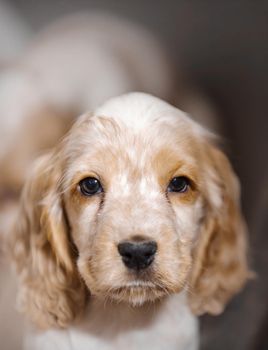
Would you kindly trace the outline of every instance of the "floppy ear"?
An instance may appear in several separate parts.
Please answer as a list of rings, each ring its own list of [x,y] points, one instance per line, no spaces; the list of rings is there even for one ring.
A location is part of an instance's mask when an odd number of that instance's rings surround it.
[[[206,215],[204,221],[203,228],[200,234],[194,253],[194,262],[190,281],[191,289],[189,296],[190,305],[194,313],[199,315],[207,312],[211,314],[218,314],[222,312],[229,299],[241,289],[250,275],[247,262],[247,239],[246,226],[240,210],[240,189],[238,180],[232,169],[228,160],[222,152],[212,145],[206,142],[204,149],[204,169],[206,181]]]
[[[24,187],[15,228],[11,235],[9,247],[19,275],[20,284],[18,298],[20,309],[25,313],[39,326],[43,328],[52,327],[66,327],[83,308],[85,297],[84,285],[79,276],[75,263],[75,250],[68,233],[68,223],[66,222],[63,203],[60,192],[60,177],[61,171],[59,163],[55,156],[49,154],[40,158],[37,162],[31,176]]]

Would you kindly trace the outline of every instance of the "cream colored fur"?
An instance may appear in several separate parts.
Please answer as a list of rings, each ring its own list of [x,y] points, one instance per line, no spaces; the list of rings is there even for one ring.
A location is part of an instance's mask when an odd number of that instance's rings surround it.
[[[155,97],[141,93],[132,93],[112,99],[94,111],[79,118],[63,141],[49,153],[38,160],[24,188],[17,223],[10,241],[10,248],[20,280],[19,299],[21,310],[36,324],[43,329],[52,328],[48,333],[37,333],[29,337],[27,346],[37,349],[67,348],[67,334],[70,348],[124,349],[127,345],[133,349],[147,349],[150,343],[157,349],[198,349],[197,323],[194,315],[204,313],[219,314],[233,295],[242,288],[248,277],[246,230],[239,204],[239,183],[227,159],[214,143],[212,135],[181,111]],[[157,242],[158,250],[151,268],[144,274],[134,274],[125,267],[118,252],[117,244],[137,236],[145,237]],[[101,182],[104,192],[88,197],[83,195],[79,189],[79,182],[86,177],[95,177]],[[178,176],[186,176],[190,183],[185,193],[168,192],[167,188],[171,179]],[[55,330],[66,327],[66,331]]]

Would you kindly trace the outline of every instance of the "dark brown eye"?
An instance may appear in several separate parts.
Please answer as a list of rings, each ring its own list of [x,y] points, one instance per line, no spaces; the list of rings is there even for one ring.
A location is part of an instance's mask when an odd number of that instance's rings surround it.
[[[81,193],[86,196],[90,196],[94,195],[103,191],[101,184],[98,179],[91,177],[87,177],[79,182],[79,185]]]
[[[183,176],[178,176],[180,177],[174,177],[170,182],[168,186],[168,192],[175,192],[184,193],[188,190],[190,183],[189,179],[187,177]]]

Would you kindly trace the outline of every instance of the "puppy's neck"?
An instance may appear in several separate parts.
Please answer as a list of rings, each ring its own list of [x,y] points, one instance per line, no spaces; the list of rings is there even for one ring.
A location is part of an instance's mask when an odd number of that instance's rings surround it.
[[[141,305],[136,306],[123,302],[119,302],[111,300],[107,300],[105,301],[94,296],[90,298],[89,303],[84,316],[86,319],[93,318],[96,325],[99,321],[102,325],[103,322],[107,323],[107,327],[117,324],[121,324],[124,329],[135,326],[144,327],[155,322],[155,318],[160,316],[163,313],[165,313],[170,304],[174,303],[180,308],[187,309],[185,297],[184,295],[177,295],[176,297],[172,296],[172,297],[169,296],[157,301],[145,303]]]
[[[120,339],[127,338],[137,332],[137,334],[143,334],[145,343],[150,339],[163,337],[165,339],[168,335],[172,344],[179,344],[182,342],[189,343],[198,339],[198,325],[196,317],[192,314],[186,300],[186,294],[183,292],[179,294],[169,296],[153,303],[148,303],[138,307],[134,307],[128,304],[109,301],[105,302],[95,297],[91,297],[84,315],[78,325],[79,329],[98,337],[101,331],[101,337],[111,341],[120,338]],[[170,344],[170,349],[174,348]]]
[[[109,301],[105,303],[97,298],[91,297],[86,310],[82,318],[74,325],[64,330],[52,330],[42,333],[29,334],[25,342],[27,350],[37,350],[42,343],[42,349],[49,350],[60,349],[75,348],[81,350],[123,350],[127,349],[136,350],[146,350],[150,349],[159,350],[165,349],[172,350],[197,350],[199,341],[197,320],[192,314],[186,302],[186,295],[182,293],[177,295],[169,296],[156,303],[150,304],[146,304],[140,307],[132,307],[126,304],[113,302]],[[44,342],[47,346],[43,347]]]

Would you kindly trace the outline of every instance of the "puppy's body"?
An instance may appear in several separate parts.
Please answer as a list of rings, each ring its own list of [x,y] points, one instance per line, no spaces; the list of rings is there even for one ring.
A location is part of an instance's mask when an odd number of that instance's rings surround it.
[[[55,350],[59,349],[70,350],[123,350],[127,349],[132,350],[146,350],[150,349],[159,350],[194,350],[198,349],[199,338],[198,331],[198,323],[197,319],[191,312],[186,302],[186,295],[182,293],[181,295],[170,296],[160,302],[143,306],[137,308],[133,308],[128,305],[108,302],[104,304],[97,300],[91,300],[87,307],[83,320],[65,330],[50,330],[39,333],[34,330],[28,334],[24,344],[25,350],[34,350],[38,349],[47,350]]]

